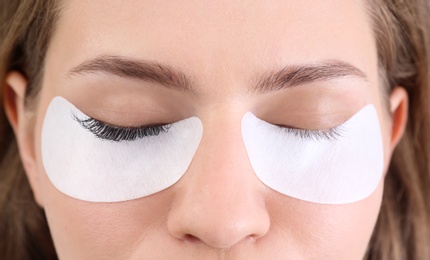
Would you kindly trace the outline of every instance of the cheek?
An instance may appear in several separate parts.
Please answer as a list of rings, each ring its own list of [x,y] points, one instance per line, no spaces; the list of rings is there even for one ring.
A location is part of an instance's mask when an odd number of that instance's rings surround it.
[[[381,180],[375,192],[370,196],[363,200],[352,203],[340,205],[325,205],[310,203],[286,197],[282,195],[278,194],[269,199],[268,208],[271,212],[272,220],[272,229],[280,232],[279,234],[282,238],[281,243],[289,243],[283,245],[296,245],[295,249],[300,250],[301,258],[312,259],[362,259],[365,253],[375,225],[379,212],[382,198],[383,188],[383,180]]]
[[[169,193],[165,192],[151,196],[126,202],[112,203],[92,203],[79,200],[66,196],[55,188],[50,182],[43,169],[39,169],[41,187],[43,191],[44,201],[44,207],[55,246],[61,259],[128,259],[135,248],[141,241],[149,239],[155,229],[160,227],[166,216],[165,209],[168,209],[168,201],[171,200]]]
[[[160,222],[165,221],[166,214],[165,210],[169,208],[169,203],[172,199],[169,192],[164,192],[147,197],[126,202],[106,203],[93,203],[72,198],[66,195],[53,186],[46,173],[42,161],[40,152],[36,155],[40,196],[42,199],[45,212],[53,240],[60,259],[127,259],[137,245],[143,240],[151,239],[145,236],[156,234],[152,231],[157,227],[161,227]],[[36,151],[40,151],[40,140],[36,139]]]
[[[384,167],[383,171],[384,175],[383,176],[385,177],[388,171],[388,168],[390,164],[393,151],[391,145],[391,139],[392,129],[391,131],[392,125],[391,120],[388,115],[386,111],[382,108],[383,109],[381,113],[380,112],[382,137],[384,154]]]
[[[389,112],[389,107],[387,107],[386,98],[381,89],[379,88],[373,88],[371,94],[371,100],[376,106],[380,123],[383,146],[384,156],[384,170],[383,168],[384,177],[387,172],[388,168],[391,158],[392,154],[391,141],[392,128],[392,124]]]

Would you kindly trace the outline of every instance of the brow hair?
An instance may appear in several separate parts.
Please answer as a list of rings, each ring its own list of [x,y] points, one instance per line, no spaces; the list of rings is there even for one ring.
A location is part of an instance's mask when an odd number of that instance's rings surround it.
[[[122,77],[133,78],[145,81],[155,82],[163,86],[182,91],[198,93],[190,78],[180,71],[172,68],[168,66],[153,62],[130,59],[119,56],[107,56],[105,55],[86,61],[70,70],[68,75],[99,72],[116,75]],[[366,75],[358,68],[346,62],[337,60],[328,60],[320,63],[297,65],[289,65],[280,70],[266,73],[261,77],[256,80],[257,84],[250,87],[250,91],[254,93],[266,93],[296,86],[308,84],[320,81],[326,81],[351,76],[367,81]]]
[[[352,76],[363,80],[368,81],[364,72],[352,65],[343,61],[335,60],[329,60],[319,64],[291,65],[273,73],[269,73],[262,77],[255,86],[253,91],[265,93],[296,86],[308,84],[320,81],[327,81],[348,76]]]
[[[102,72],[128,78],[133,78],[141,80],[154,82],[164,86],[167,86],[178,90],[191,91],[195,91],[191,86],[190,80],[181,72],[170,67],[153,62],[130,59],[118,56],[108,55],[104,55],[91,60],[86,61],[70,70],[68,75],[96,72]]]

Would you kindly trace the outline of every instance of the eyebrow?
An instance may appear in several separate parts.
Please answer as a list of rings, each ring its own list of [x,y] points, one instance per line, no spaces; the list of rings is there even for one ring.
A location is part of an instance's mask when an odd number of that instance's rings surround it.
[[[368,82],[368,79],[363,71],[356,67],[346,62],[338,60],[329,60],[322,63],[299,65],[295,65],[287,66],[280,70],[267,74],[259,79],[253,89],[255,92],[262,93],[266,93],[291,87],[308,84],[316,82],[327,81],[351,76],[359,79]]]
[[[72,75],[98,72],[115,75],[127,78],[132,78],[150,82],[154,82],[166,87],[182,91],[197,93],[195,86],[191,82],[190,78],[180,71],[158,63],[131,59],[119,56],[108,56],[104,55],[84,62],[70,70],[68,74]],[[367,81],[366,74],[356,67],[346,62],[338,60],[329,60],[318,63],[298,65],[289,65],[280,70],[266,73],[261,77],[257,78],[255,86],[251,86],[250,91],[256,93],[266,93],[292,87],[323,81],[327,81],[345,77],[352,76]]]
[[[179,71],[164,65],[159,64],[159,63],[130,59],[118,56],[101,56],[96,58],[86,61],[70,70],[68,74],[70,75],[101,72],[127,78],[132,78],[157,83],[164,86],[179,90],[193,92],[195,92],[189,79],[186,75]]]

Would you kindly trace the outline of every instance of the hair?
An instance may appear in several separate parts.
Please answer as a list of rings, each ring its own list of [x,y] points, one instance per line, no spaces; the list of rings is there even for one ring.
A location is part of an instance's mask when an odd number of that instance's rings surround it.
[[[2,89],[0,93],[0,219],[0,259],[58,259],[50,234],[44,211],[36,203],[20,159],[16,141],[11,127],[6,118],[3,105],[5,90],[5,76],[8,71],[16,70],[21,72],[29,81],[28,88],[25,93],[29,97],[34,95],[40,87],[42,80],[44,59],[52,32],[57,13],[57,0],[24,0],[20,1],[0,0],[0,82]]]
[[[395,86],[404,86],[409,96],[409,118],[404,135],[395,150],[385,180],[384,193],[380,213],[366,255],[365,259],[391,260],[412,259],[430,259],[430,92],[430,2],[426,0],[368,0],[367,4],[377,46],[381,84],[387,96]],[[60,9],[58,0],[26,0],[16,1],[0,0],[0,83],[3,90],[0,95],[0,259],[57,259],[44,212],[36,203],[22,165],[13,131],[6,118],[3,106],[6,73],[15,70],[21,72],[29,82],[26,91],[26,102],[36,97],[43,83],[44,60]]]
[[[375,37],[377,45],[380,73],[383,84],[388,94],[395,86],[402,86],[406,89],[409,99],[408,121],[404,135],[394,152],[385,181],[383,199],[380,214],[367,253],[367,259],[430,259],[430,91],[430,0],[375,0],[369,4],[369,11],[372,17]]]

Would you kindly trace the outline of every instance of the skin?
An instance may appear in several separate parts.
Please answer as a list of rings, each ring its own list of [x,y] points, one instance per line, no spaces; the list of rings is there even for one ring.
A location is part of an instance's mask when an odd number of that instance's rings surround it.
[[[24,96],[27,80],[17,72],[10,72],[6,80],[6,111],[18,140],[21,157],[37,201],[45,210],[60,259],[361,259],[365,252],[379,212],[383,189],[383,179],[370,197],[357,202],[341,205],[323,205],[302,201],[277,193],[259,181],[251,168],[241,136],[240,125],[242,116],[249,111],[269,122],[301,128],[325,129],[342,123],[367,104],[373,104],[377,109],[383,137],[385,173],[393,150],[403,132],[407,111],[407,97],[404,90],[398,86],[390,95],[390,107],[386,106],[379,82],[376,47],[368,15],[362,1],[344,0],[322,1],[255,1],[248,3],[240,1],[131,1],[126,3],[118,1],[71,1],[65,3],[47,54],[42,90],[34,107],[24,108]],[[40,136],[44,116],[50,101],[54,96],[63,96],[89,115],[116,125],[137,126],[151,123],[170,122],[193,116],[199,117],[203,121],[204,131],[202,141],[187,172],[175,185],[154,195],[126,202],[110,203],[91,203],[68,197],[53,186],[46,175],[41,158]],[[101,73],[86,73],[70,76],[68,71],[83,62],[101,55],[114,55],[164,64],[181,71],[192,79],[197,94],[165,88],[159,84]],[[248,90],[259,75],[293,64],[319,63],[325,60],[340,60],[356,66],[367,76],[367,82],[354,76],[302,85],[269,93],[250,94]]]

